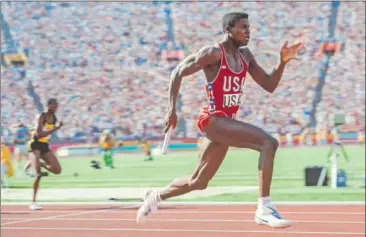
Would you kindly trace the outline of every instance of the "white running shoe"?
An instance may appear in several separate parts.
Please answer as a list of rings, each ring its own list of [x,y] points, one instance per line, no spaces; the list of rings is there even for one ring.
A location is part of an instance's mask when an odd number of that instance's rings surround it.
[[[29,207],[31,211],[32,210],[34,211],[37,210],[42,210],[42,207],[38,204],[34,202],[32,203],[31,203]]]
[[[269,202],[265,204],[259,203],[255,214],[255,222],[258,224],[267,225],[274,228],[281,228],[288,227],[292,225],[292,222],[281,217],[275,208],[271,203],[272,202]]]
[[[160,201],[161,203],[161,200],[159,192],[156,190],[151,190],[145,193],[144,201],[142,205],[137,212],[136,221],[138,223],[142,223],[149,214],[157,212],[157,206]]]

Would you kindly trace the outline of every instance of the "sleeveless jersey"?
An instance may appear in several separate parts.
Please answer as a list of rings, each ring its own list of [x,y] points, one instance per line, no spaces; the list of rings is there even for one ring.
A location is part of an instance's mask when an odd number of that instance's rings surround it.
[[[201,131],[208,119],[210,115],[225,116],[235,118],[238,110],[239,110],[241,101],[241,97],[246,76],[248,70],[248,66],[245,60],[239,51],[239,49],[237,52],[239,55],[242,66],[242,70],[239,72],[234,72],[230,67],[227,61],[224,48],[220,43],[219,45],[222,53],[222,57],[219,70],[215,79],[211,82],[207,83],[205,87],[206,91],[206,96],[208,103],[208,105],[202,108],[201,112],[197,126]]]
[[[56,125],[57,119],[55,115],[54,116],[53,123],[47,123],[46,118],[43,124],[43,131],[49,131],[55,128],[55,123]],[[34,133],[33,140],[44,143],[48,143],[51,137],[51,135],[45,136],[47,137],[37,138]],[[45,113],[42,113],[41,116],[45,116]]]
[[[105,150],[111,150],[112,148],[116,146],[116,142],[114,136],[110,135],[102,135],[100,138],[99,143],[100,147],[104,149]]]

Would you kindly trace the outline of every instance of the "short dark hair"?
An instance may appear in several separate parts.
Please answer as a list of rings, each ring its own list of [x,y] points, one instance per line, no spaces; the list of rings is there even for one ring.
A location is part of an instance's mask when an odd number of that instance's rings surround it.
[[[224,32],[226,31],[226,27],[234,27],[234,26],[236,22],[237,21],[241,19],[248,19],[248,14],[243,12],[232,12],[225,14],[223,18],[222,23],[223,30]]]
[[[53,98],[51,98],[47,101],[47,105],[56,104],[58,104],[57,99]]]

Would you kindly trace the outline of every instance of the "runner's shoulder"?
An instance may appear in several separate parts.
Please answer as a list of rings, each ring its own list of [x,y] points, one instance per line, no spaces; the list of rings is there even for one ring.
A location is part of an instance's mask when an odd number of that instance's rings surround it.
[[[215,45],[211,45],[202,47],[197,53],[196,56],[199,57],[212,57],[213,60],[221,60],[222,54],[220,47],[216,44]]]

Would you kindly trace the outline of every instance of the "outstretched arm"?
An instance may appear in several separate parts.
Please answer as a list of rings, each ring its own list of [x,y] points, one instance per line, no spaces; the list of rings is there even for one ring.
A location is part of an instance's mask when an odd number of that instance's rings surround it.
[[[249,68],[248,70],[254,81],[267,91],[273,93],[277,87],[281,79],[286,65],[290,60],[294,58],[299,50],[303,44],[300,42],[296,43],[287,48],[288,42],[286,41],[281,50],[281,59],[278,64],[270,74],[266,73],[262,67],[258,64],[250,50],[247,49],[247,52],[249,60]]]

